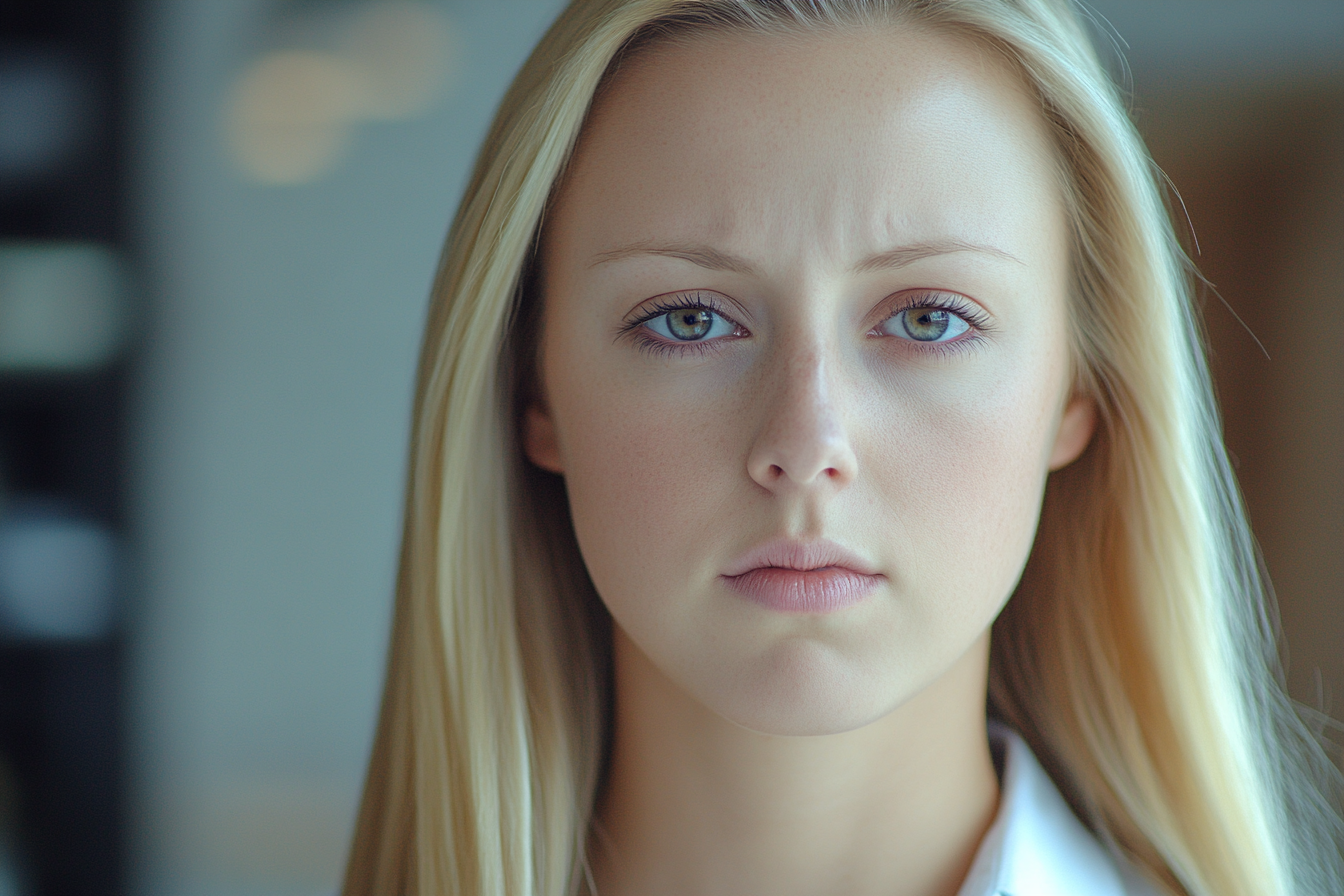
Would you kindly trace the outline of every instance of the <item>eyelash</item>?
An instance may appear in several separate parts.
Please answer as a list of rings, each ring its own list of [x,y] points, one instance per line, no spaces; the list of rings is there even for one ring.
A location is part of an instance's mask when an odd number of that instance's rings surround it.
[[[989,315],[972,302],[954,293],[928,290],[917,293],[892,305],[868,332],[875,338],[895,338],[904,343],[908,349],[946,356],[973,348],[988,334],[992,333],[995,328]],[[947,342],[921,342],[893,337],[875,332],[883,324],[900,314],[914,309],[928,309],[948,311],[962,318],[970,327],[966,334]]]
[[[723,304],[710,293],[695,292],[675,294],[655,300],[654,305],[644,305],[636,316],[627,319],[620,327],[617,338],[626,337],[633,339],[640,350],[654,354],[668,356],[700,355],[719,349],[723,337],[714,340],[673,343],[656,336],[643,324],[675,311],[692,310],[704,310],[715,314],[734,325],[745,334],[749,335],[749,331],[724,310]]]
[[[994,327],[989,317],[982,309],[956,294],[929,290],[919,293],[890,307],[887,312],[868,332],[876,338],[893,338],[905,343],[909,350],[947,355],[973,348],[985,335],[993,332]],[[641,351],[667,356],[701,355],[718,349],[723,339],[677,343],[670,342],[656,336],[644,324],[671,312],[692,309],[709,311],[734,324],[748,336],[747,330],[723,309],[723,305],[712,294],[697,292],[676,294],[655,301],[653,305],[645,305],[637,315],[626,320],[619,328],[618,337],[632,338]],[[931,309],[948,311],[961,317],[971,327],[966,335],[947,342],[918,342],[875,332],[882,324],[900,314],[915,309]]]

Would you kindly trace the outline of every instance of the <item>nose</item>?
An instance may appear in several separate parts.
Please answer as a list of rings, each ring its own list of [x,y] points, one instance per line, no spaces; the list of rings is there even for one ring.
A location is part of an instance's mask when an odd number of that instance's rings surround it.
[[[768,372],[762,382],[763,417],[747,461],[748,473],[757,484],[775,493],[820,488],[842,488],[854,479],[858,463],[844,422],[843,409],[837,402],[837,385],[831,382],[834,365],[819,347],[811,347],[791,354]]]

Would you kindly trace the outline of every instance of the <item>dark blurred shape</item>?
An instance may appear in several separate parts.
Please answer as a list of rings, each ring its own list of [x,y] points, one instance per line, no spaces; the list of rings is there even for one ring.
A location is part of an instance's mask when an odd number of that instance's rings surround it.
[[[21,850],[18,840],[18,795],[13,773],[8,765],[0,758],[0,896],[16,896],[30,889],[26,877],[26,871],[20,858]]]
[[[57,175],[74,160],[90,119],[88,79],[68,56],[20,48],[0,52],[0,191],[22,190]]]
[[[123,438],[127,389],[125,272],[125,3],[58,0],[0,4],[0,894],[115,894],[124,892],[123,647],[118,627],[125,505]]]

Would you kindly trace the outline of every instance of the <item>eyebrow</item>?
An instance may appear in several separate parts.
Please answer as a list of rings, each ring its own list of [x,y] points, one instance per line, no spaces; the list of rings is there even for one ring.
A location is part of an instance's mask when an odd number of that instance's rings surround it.
[[[636,256],[649,255],[677,258],[707,269],[749,275],[757,273],[752,264],[745,259],[704,245],[686,244],[660,245],[642,242],[596,254],[590,268]],[[1021,260],[1006,251],[990,246],[953,239],[944,239],[898,247],[880,252],[865,258],[853,268],[856,273],[898,269],[923,258],[968,251],[988,254],[1021,264]]]

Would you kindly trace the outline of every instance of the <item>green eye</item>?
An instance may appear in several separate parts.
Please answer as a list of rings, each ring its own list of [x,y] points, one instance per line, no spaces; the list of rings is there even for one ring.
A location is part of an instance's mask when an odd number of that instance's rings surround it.
[[[643,322],[642,326],[666,340],[673,342],[702,342],[721,337],[733,335],[738,329],[737,324],[711,309],[695,305],[669,309]]]
[[[970,326],[965,319],[953,312],[939,308],[916,307],[906,309],[895,314],[881,325],[882,332],[913,341],[929,343],[950,341],[968,331]]]
[[[713,314],[707,310],[701,309],[686,308],[673,311],[668,313],[665,318],[668,331],[674,338],[684,341],[692,341],[701,339],[710,332],[713,322]]]
[[[944,336],[948,329],[951,316],[948,311],[928,309],[911,309],[902,313],[902,324],[907,334],[920,341],[935,341]]]

